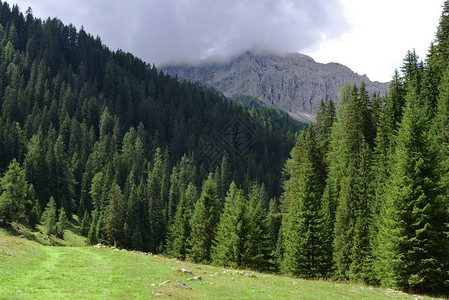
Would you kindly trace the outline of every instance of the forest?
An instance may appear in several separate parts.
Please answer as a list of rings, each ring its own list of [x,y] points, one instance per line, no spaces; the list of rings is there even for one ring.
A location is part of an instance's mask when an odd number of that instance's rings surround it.
[[[388,95],[368,95],[363,83],[359,86],[343,85],[338,99],[322,101],[314,124],[305,126],[272,109],[235,104],[215,91],[194,83],[179,81],[129,53],[110,50],[100,39],[55,19],[42,20],[34,17],[31,8],[23,13],[15,6],[0,1],[0,218],[3,227],[18,221],[33,227],[40,223],[45,224],[46,234],[63,237],[66,223],[76,217],[80,220],[82,233],[92,245],[99,243],[164,255],[196,262],[282,273],[307,278],[325,278],[384,286],[409,292],[436,295],[449,295],[449,1],[445,1],[435,39],[425,59],[420,59],[413,50],[406,53],[402,67],[393,75]]]

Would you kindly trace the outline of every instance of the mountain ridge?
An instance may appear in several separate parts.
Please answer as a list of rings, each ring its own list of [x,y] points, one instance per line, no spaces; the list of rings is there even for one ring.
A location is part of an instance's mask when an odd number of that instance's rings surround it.
[[[360,75],[343,65],[335,62],[325,64],[317,62],[309,56],[299,53],[277,54],[247,51],[226,61],[205,60],[201,63],[192,64],[186,63],[178,65],[167,65],[161,67],[163,71],[171,75],[175,75],[181,79],[199,82],[213,87],[223,93],[226,97],[233,98],[240,96],[249,96],[259,99],[268,106],[276,107],[288,113],[295,119],[308,122],[313,120],[321,98],[327,102],[331,99],[337,99],[339,91],[345,81],[359,85],[365,81],[367,91],[371,94],[376,93],[385,94],[388,90],[389,83],[383,83],[376,81],[370,81],[366,75]]]

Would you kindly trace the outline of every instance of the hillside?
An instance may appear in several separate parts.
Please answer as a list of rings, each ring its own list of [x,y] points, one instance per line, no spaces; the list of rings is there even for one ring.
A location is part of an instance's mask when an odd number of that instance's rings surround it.
[[[0,299],[97,299],[101,298],[116,299],[147,299],[159,294],[159,298],[184,299],[343,299],[413,299],[417,297],[392,290],[372,288],[367,286],[316,280],[311,281],[248,271],[242,271],[195,264],[144,253],[105,248],[87,247],[59,247],[43,246],[25,239],[8,235],[0,228]],[[177,284],[178,280],[188,285],[192,289],[186,289]],[[202,280],[194,281],[187,280],[200,275]],[[194,274],[181,272],[183,268]]]
[[[361,76],[343,65],[336,63],[323,64],[315,62],[312,58],[302,54],[293,53],[282,56],[273,54],[259,54],[248,51],[226,62],[204,62],[198,65],[183,65],[163,66],[163,70],[172,75],[177,75],[179,78],[202,82],[215,88],[228,97],[233,98],[243,95],[257,98],[267,105],[276,107],[288,113],[296,119],[307,122],[312,120],[318,109],[320,99],[327,100],[331,99],[336,100],[340,89],[345,81],[359,85],[364,81],[370,95],[375,92],[384,95],[388,90],[388,83],[371,82],[366,75]]]

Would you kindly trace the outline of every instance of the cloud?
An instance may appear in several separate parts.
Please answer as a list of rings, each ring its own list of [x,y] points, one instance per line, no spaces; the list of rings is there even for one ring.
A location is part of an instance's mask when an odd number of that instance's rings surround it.
[[[114,50],[119,48],[132,53],[151,63],[162,64],[172,62],[191,61],[212,57],[225,58],[254,47],[277,52],[289,52],[317,48],[321,42],[338,36],[347,30],[348,26],[340,2],[333,0],[162,0],[133,0],[129,1],[93,0],[70,1],[66,0],[13,0],[24,12],[28,6],[32,7],[34,15],[41,18],[56,17],[79,28],[83,25],[86,31],[94,35],[99,35],[105,44]]]

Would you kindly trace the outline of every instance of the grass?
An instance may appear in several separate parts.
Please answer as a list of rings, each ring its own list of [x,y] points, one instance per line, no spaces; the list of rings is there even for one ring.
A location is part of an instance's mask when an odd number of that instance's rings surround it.
[[[66,244],[74,243],[78,246],[57,247],[44,245],[15,236],[8,231],[0,228],[0,299],[146,299],[150,298],[193,299],[415,299],[416,296],[379,288],[372,288],[364,285],[306,280],[245,271],[233,270],[218,267],[201,265],[135,252],[115,249],[80,246],[78,237],[71,236],[72,241]],[[192,289],[186,289],[176,284],[178,280],[189,285]],[[203,276],[201,281],[188,281],[192,276]],[[191,270],[194,275],[178,271],[182,268]],[[41,239],[38,232],[34,232],[37,241]],[[160,284],[168,280],[167,284]]]

